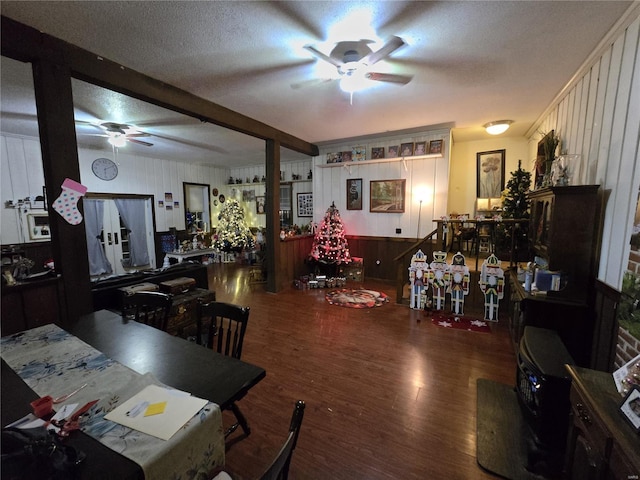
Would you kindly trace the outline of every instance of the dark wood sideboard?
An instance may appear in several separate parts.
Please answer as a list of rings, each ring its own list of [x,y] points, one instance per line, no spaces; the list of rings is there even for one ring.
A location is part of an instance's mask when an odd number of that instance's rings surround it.
[[[12,286],[2,284],[1,307],[1,324],[0,331],[3,336],[51,323],[63,324],[66,317],[66,309],[64,299],[62,278],[58,276],[51,276],[43,279],[17,283]]]
[[[167,268],[151,271],[139,272],[115,277],[94,283],[91,289],[93,300],[93,305],[94,311],[105,309],[118,310],[122,310],[122,292],[118,289],[125,287],[141,283],[148,282],[157,284],[180,277],[189,277],[195,279],[197,288],[205,289],[209,289],[207,267],[197,262],[185,262],[173,265]]]
[[[565,467],[566,478],[573,480],[627,480],[640,478],[640,437],[627,422],[618,410],[623,398],[616,389],[613,376],[609,373],[572,366],[566,366],[572,378],[570,397],[571,401],[571,419]]]
[[[20,282],[13,286],[2,285],[0,328],[1,335],[8,335],[49,323],[55,323],[65,328],[67,320],[67,311],[63,293],[64,283],[60,275],[56,276],[52,275],[36,280]],[[114,277],[100,282],[93,283],[91,290],[94,310],[108,309],[115,310],[122,310],[122,294],[120,288],[144,282],[159,283],[179,277],[189,277],[194,278],[198,289],[209,290],[207,267],[197,263],[185,263],[154,271],[141,272]]]

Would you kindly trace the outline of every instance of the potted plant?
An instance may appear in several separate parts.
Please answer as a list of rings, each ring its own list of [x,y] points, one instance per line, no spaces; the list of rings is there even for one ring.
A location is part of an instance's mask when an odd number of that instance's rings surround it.
[[[538,169],[543,171],[542,178],[542,182],[540,186],[545,187],[552,185],[552,167],[556,157],[555,156],[557,148],[560,143],[560,138],[555,134],[555,130],[551,130],[551,131],[543,135],[543,137],[539,144],[537,162]]]

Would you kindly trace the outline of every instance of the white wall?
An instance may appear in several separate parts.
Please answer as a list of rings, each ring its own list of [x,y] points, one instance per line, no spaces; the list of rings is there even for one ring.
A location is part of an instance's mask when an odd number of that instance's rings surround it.
[[[604,221],[598,278],[615,288],[621,288],[623,272],[626,268],[630,247],[629,243],[640,185],[640,165],[638,161],[638,154],[640,147],[640,19],[639,15],[640,7],[637,3],[631,15],[622,21],[611,33],[553,103],[532,130],[529,147],[530,155],[533,159],[540,136],[537,132],[547,132],[553,128],[561,139],[563,153],[580,154],[581,158],[575,167],[571,184],[599,184],[604,194]]]
[[[511,173],[518,168],[518,160],[522,160],[522,169],[531,170],[535,157],[530,159],[527,140],[523,137],[518,138],[502,136],[497,136],[486,140],[463,142],[455,142],[452,147],[451,164],[448,198],[448,213],[470,214],[474,216],[477,193],[477,153],[481,152],[505,149],[505,186],[511,177]]]
[[[320,150],[320,155],[313,159],[314,222],[321,222],[327,210],[334,202],[340,213],[347,234],[373,236],[409,238],[421,238],[436,228],[434,221],[447,213],[447,194],[449,182],[449,164],[451,137],[449,129],[436,130],[399,134],[382,134],[378,137],[372,136],[325,145]],[[406,162],[400,161],[379,163],[353,162],[327,168],[326,153],[351,150],[355,146],[362,145],[366,147],[367,158],[371,159],[371,147],[384,147],[386,153],[388,146],[411,142],[427,141],[427,145],[432,140],[444,140],[443,156],[439,158],[414,159],[407,157]],[[370,180],[394,180],[406,179],[405,213],[373,213],[369,212],[370,202]],[[346,210],[346,180],[352,178],[361,178],[363,182],[363,210]],[[401,229],[401,234],[396,233],[397,228]],[[423,199],[421,207],[419,199]]]
[[[211,184],[211,187],[224,185],[229,172],[225,169],[146,157],[133,156],[121,151],[117,156],[119,172],[117,178],[111,181],[103,181],[94,176],[91,170],[91,164],[96,158],[103,157],[115,159],[112,150],[95,150],[79,149],[80,183],[88,187],[88,193],[112,193],[149,194],[154,196],[156,231],[165,231],[172,227],[181,230],[185,228],[185,219],[183,182]],[[22,138],[4,135],[0,135],[1,176],[0,241],[3,244],[25,242],[29,241],[28,235],[24,234],[19,226],[20,215],[15,210],[5,207],[5,201],[41,194],[44,179],[39,140],[34,138]],[[165,201],[165,193],[170,193],[174,202],[178,202],[179,206],[169,209],[157,206],[159,200]],[[59,187],[56,191],[47,193],[50,198],[56,198],[60,192]],[[213,211],[213,225],[217,225],[217,211]]]
[[[229,178],[225,180],[226,185],[223,193],[230,198],[234,198],[239,201],[245,212],[245,220],[248,225],[266,228],[266,214],[257,214],[255,201],[243,202],[243,191],[254,191],[256,196],[265,196],[265,185],[262,179],[266,171],[264,164],[253,166],[231,169],[228,175],[234,180],[239,179],[244,183],[238,184],[228,184]],[[308,179],[312,166],[312,161],[310,156],[308,160],[281,163],[282,181],[292,182],[292,196],[293,224],[301,226],[309,223],[313,219],[308,217],[297,217],[297,193],[312,193],[312,181]],[[213,207],[216,217],[221,206]],[[253,184],[253,179],[257,176],[259,182]],[[302,180],[293,180],[293,175],[297,176]]]
[[[16,201],[43,194],[44,176],[41,158],[40,145],[38,139],[24,139],[16,137],[1,135],[0,143],[0,244],[30,242],[27,227],[27,214],[30,210],[28,203],[19,208],[6,208],[6,202],[10,200]],[[36,209],[35,212],[44,212],[44,209]]]

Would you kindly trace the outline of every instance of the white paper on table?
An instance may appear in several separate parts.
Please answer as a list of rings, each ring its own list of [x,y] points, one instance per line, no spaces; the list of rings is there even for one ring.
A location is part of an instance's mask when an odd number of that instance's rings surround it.
[[[107,414],[104,418],[128,427],[167,441],[209,402],[186,394],[182,392],[155,385],[149,385],[132,397]],[[151,404],[162,402],[167,402],[164,412],[160,414],[145,416],[143,412],[134,417],[127,416],[127,412],[142,402],[147,402]]]

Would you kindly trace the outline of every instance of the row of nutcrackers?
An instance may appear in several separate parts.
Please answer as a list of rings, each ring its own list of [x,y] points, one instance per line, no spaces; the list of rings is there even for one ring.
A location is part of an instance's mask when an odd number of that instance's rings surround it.
[[[416,309],[424,309],[430,306],[435,310],[445,310],[446,294],[450,295],[451,311],[457,315],[463,315],[465,296],[469,294],[470,275],[464,255],[458,252],[453,256],[450,264],[446,263],[447,253],[439,250],[433,253],[434,260],[428,264],[426,255],[419,249],[413,256],[409,270],[409,278],[411,286],[410,307]],[[500,267],[500,260],[493,254],[486,259],[481,268],[479,284],[485,298],[485,320],[497,322],[499,301],[504,296],[504,272]],[[431,287],[431,300],[427,293]]]

